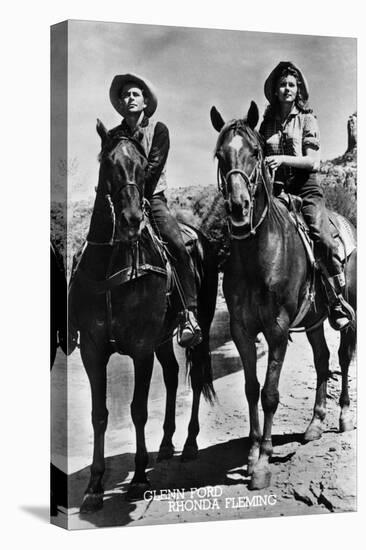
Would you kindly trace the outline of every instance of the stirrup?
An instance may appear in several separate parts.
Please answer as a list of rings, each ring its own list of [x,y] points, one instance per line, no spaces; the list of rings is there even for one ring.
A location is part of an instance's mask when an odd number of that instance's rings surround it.
[[[346,329],[350,326],[351,322],[349,318],[344,312],[340,305],[329,309],[328,319],[330,325],[333,329],[337,331],[341,331]]]
[[[193,312],[189,310],[185,310],[183,314],[183,318],[180,324],[178,331],[178,344],[182,347],[187,348],[191,348],[196,346],[202,342],[202,333],[195,316]]]
[[[356,316],[353,307],[347,302],[343,296],[343,292],[345,287],[345,277],[343,272],[330,277],[329,274],[326,278],[325,287],[328,300],[328,317],[330,325],[333,329],[339,331],[347,329],[351,325],[355,326]]]
[[[356,319],[355,312],[351,305],[344,299],[342,295],[338,295],[336,300],[331,304],[329,306],[329,313],[328,317],[330,326],[335,330],[341,331],[346,329],[350,326],[354,325]]]

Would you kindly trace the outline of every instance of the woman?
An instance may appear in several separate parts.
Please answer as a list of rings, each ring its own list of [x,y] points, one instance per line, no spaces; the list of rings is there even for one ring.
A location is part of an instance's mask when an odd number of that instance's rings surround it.
[[[320,144],[318,123],[312,111],[308,106],[309,90],[307,82],[301,70],[291,62],[280,62],[270,74],[265,83],[264,91],[269,103],[259,131],[265,142],[266,161],[271,170],[276,172],[275,180],[283,184],[286,191],[302,198],[302,211],[310,231],[310,235],[314,242],[316,256],[322,271],[334,292],[331,292],[329,307],[330,311],[329,319],[332,327],[337,330],[344,330],[349,324],[349,319],[340,299],[345,283],[341,262],[337,256],[337,248],[331,233],[322,189],[318,181],[317,174],[320,164]]]

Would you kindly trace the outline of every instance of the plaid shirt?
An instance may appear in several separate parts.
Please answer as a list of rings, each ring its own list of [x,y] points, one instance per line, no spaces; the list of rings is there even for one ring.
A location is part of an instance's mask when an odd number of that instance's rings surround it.
[[[274,117],[265,115],[259,131],[265,142],[264,152],[266,156],[276,155],[305,156],[307,147],[316,150],[320,150],[320,139],[318,123],[316,117],[311,113],[302,113],[295,105],[286,119],[282,124],[279,114]],[[276,179],[286,182],[293,176],[293,168],[282,166],[276,171]]]

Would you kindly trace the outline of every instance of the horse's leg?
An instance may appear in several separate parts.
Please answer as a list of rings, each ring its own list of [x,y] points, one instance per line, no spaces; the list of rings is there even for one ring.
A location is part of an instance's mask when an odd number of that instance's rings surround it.
[[[348,390],[348,374],[349,366],[354,354],[356,343],[356,332],[351,327],[346,330],[341,332],[341,341],[339,351],[338,350],[339,363],[341,367],[342,375],[342,387],[340,399],[340,404],[341,410],[339,424],[339,428],[341,432],[352,430],[354,429],[354,427],[352,415],[349,409],[350,402]]]
[[[52,326],[52,320],[51,323],[50,344],[50,368],[52,369],[56,356],[57,348],[57,335],[56,330],[57,329]]]
[[[135,472],[126,496],[127,500],[140,500],[143,496],[144,492],[149,488],[149,483],[145,472],[148,462],[148,455],[145,442],[145,426],[147,421],[148,415],[147,403],[152,373],[154,357],[154,352],[142,356],[134,359],[135,384],[133,398],[131,405],[131,415],[135,427],[136,437]]]
[[[157,461],[171,458],[174,453],[174,446],[172,440],[175,429],[176,398],[178,383],[178,375],[179,367],[174,353],[172,339],[167,342],[156,349],[156,355],[163,368],[163,375],[166,388],[166,400],[164,424],[163,426],[164,434],[159,450]]]
[[[307,337],[312,347],[315,367],[317,375],[317,381],[315,402],[312,419],[304,435],[304,441],[307,442],[315,440],[320,438],[323,432],[326,414],[326,405],[327,383],[329,372],[329,359],[330,353],[325,338],[323,324],[318,329],[308,332]]]
[[[79,513],[87,513],[94,512],[102,508],[103,504],[103,493],[102,478],[105,470],[104,449],[105,432],[107,427],[108,417],[108,411],[106,407],[106,368],[109,358],[109,353],[97,349],[92,339],[84,335],[81,339],[81,357],[90,382],[92,402],[92,422],[94,434],[94,442],[93,459],[91,467],[91,475]]]
[[[254,467],[258,460],[260,451],[260,443],[262,437],[258,413],[258,405],[260,389],[260,385],[257,378],[257,352],[255,343],[255,339],[248,337],[242,329],[241,325],[231,320],[231,334],[240,355],[244,370],[245,378],[245,392],[249,408],[250,430],[249,436],[250,442],[250,449],[248,457],[248,474],[252,475]]]
[[[340,340],[340,345],[338,353],[339,361],[342,373],[342,387],[340,401],[341,412],[339,422],[339,428],[341,432],[354,429],[353,419],[349,409],[350,400],[348,390],[348,370],[356,348],[356,325],[350,327],[346,330],[341,332]],[[345,271],[347,290],[347,300],[356,311],[357,275],[357,255],[355,250],[349,258],[346,265]]]
[[[264,414],[264,424],[263,435],[260,446],[260,453],[258,461],[252,470],[252,475],[249,486],[251,490],[264,488],[270,486],[271,476],[269,461],[273,453],[272,438],[272,427],[274,415],[277,409],[279,401],[279,394],[278,389],[279,379],[287,347],[288,336],[286,331],[279,326],[277,330],[264,334],[269,346],[267,370],[265,382],[262,390],[261,397],[262,406]]]

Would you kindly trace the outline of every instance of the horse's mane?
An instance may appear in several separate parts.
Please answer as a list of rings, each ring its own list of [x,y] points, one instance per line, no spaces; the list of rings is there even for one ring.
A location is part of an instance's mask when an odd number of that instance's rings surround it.
[[[214,152],[214,156],[216,156],[223,143],[224,140],[228,132],[231,131],[244,137],[254,146],[256,146],[263,150],[264,142],[262,137],[257,131],[252,129],[247,123],[246,119],[234,119],[229,121],[224,125],[219,134]]]

